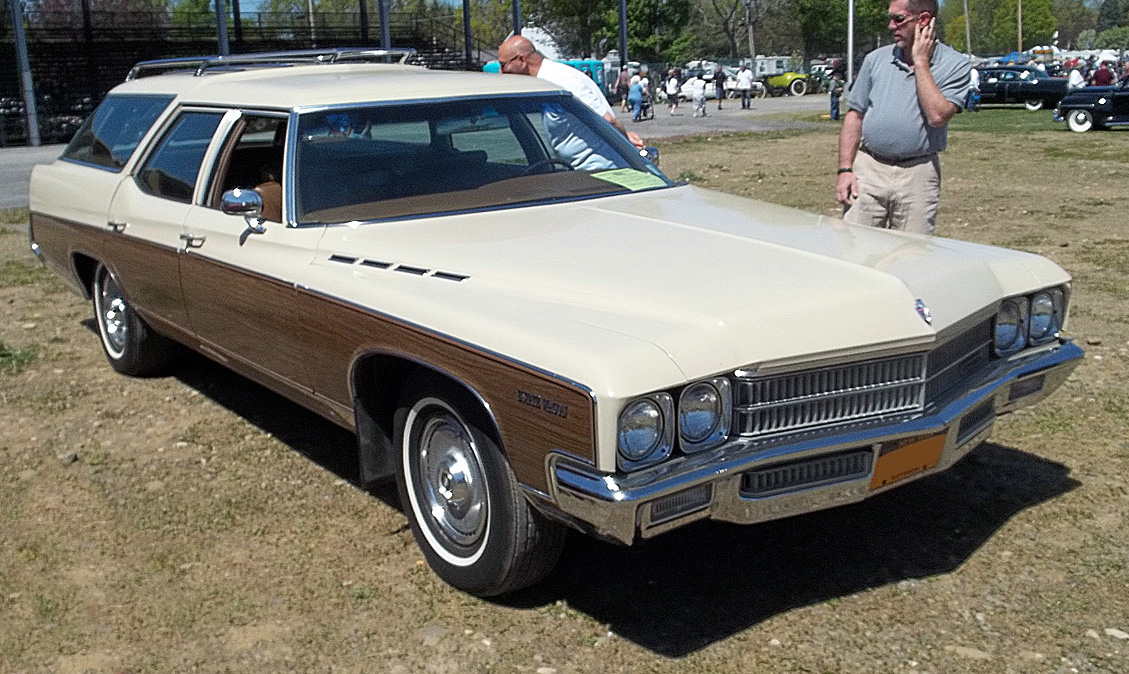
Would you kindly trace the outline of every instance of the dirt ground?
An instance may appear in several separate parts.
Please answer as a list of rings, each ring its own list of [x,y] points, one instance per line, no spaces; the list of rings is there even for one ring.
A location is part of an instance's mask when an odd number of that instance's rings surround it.
[[[200,357],[187,357],[165,378],[129,379],[112,373],[99,350],[89,307],[33,262],[19,226],[0,227],[0,672],[528,672],[540,674],[592,672],[1127,672],[1129,667],[1129,246],[1123,197],[1129,180],[1129,134],[1111,132],[1076,135],[1002,109],[956,125],[945,158],[940,235],[1037,251],[1057,261],[1075,276],[1071,332],[1089,354],[1065,387],[1036,407],[1000,420],[992,440],[950,471],[853,506],[758,526],[696,525],[629,549],[573,536],[556,572],[538,588],[498,601],[482,601],[445,587],[424,565],[391,490],[369,493],[358,488],[354,442],[349,434]],[[663,169],[704,186],[830,214],[836,127],[826,122],[813,130],[664,141]]]

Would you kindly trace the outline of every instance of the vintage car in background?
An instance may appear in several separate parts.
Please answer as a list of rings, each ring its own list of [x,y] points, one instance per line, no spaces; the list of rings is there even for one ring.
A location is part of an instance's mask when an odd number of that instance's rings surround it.
[[[448,583],[477,595],[500,595],[538,582],[558,561],[567,526],[625,545],[704,519],[751,524],[851,503],[949,468],[988,438],[998,416],[1041,400],[1061,384],[1084,354],[1062,335],[1071,295],[1070,276],[1052,262],[1034,254],[866,227],[670,181],[610,125],[566,93],[534,77],[430,71],[407,65],[352,62],[390,56],[385,50],[326,50],[317,52],[172,60],[140,64],[86,121],[56,162],[34,169],[30,202],[31,249],[93,306],[101,344],[112,369],[131,376],[160,372],[183,344],[356,432],[363,481],[395,479],[410,527],[429,565]]]
[[[1129,86],[1123,85],[1093,86],[1072,91],[1061,100],[1055,110],[1054,121],[1066,121],[1068,127],[1073,131],[1081,133],[1089,130],[1129,125]]]
[[[983,66],[980,70],[980,104],[1022,104],[1029,110],[1034,111],[1053,106],[1068,92],[1068,79],[1064,77],[1052,77],[1045,72],[1033,66],[997,66]]]

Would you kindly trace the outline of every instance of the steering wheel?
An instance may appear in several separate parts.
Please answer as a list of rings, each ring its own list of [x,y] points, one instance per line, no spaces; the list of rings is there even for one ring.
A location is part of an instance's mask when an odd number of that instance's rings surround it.
[[[561,166],[570,171],[575,169],[566,161],[559,158],[547,158],[530,164],[523,172],[523,175],[528,175],[532,174],[537,170],[546,167],[557,165]]]

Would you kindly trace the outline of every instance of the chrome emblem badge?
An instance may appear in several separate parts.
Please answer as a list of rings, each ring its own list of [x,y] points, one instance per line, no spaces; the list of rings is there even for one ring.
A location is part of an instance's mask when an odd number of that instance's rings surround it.
[[[932,317],[929,309],[921,299],[916,299],[915,304],[915,309],[920,316],[928,325],[932,325]]]

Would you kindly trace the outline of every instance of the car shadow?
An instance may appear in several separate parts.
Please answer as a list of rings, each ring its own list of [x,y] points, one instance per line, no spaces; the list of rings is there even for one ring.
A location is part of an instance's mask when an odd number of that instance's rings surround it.
[[[541,605],[563,600],[569,606],[607,625],[615,634],[668,657],[682,657],[781,613],[893,583],[951,572],[964,562],[1016,513],[1079,487],[1065,466],[1016,449],[987,442],[950,470],[852,505],[758,525],[742,526],[710,522],[699,523],[627,549],[581,536],[573,536],[556,571],[546,582],[509,601],[516,606]]]
[[[987,443],[949,470],[855,504],[749,527],[704,521],[628,548],[609,544],[578,534],[572,535],[552,576],[533,588],[494,600],[498,604],[523,610],[562,602],[602,623],[619,636],[664,656],[680,658],[791,609],[817,604],[896,582],[947,573],[961,565],[1015,514],[1079,487],[1066,466],[1014,448]],[[195,354],[186,354],[169,374],[266,432],[320,466],[361,489],[355,435],[226,368]],[[401,511],[394,485],[382,484],[368,490],[377,499]]]

